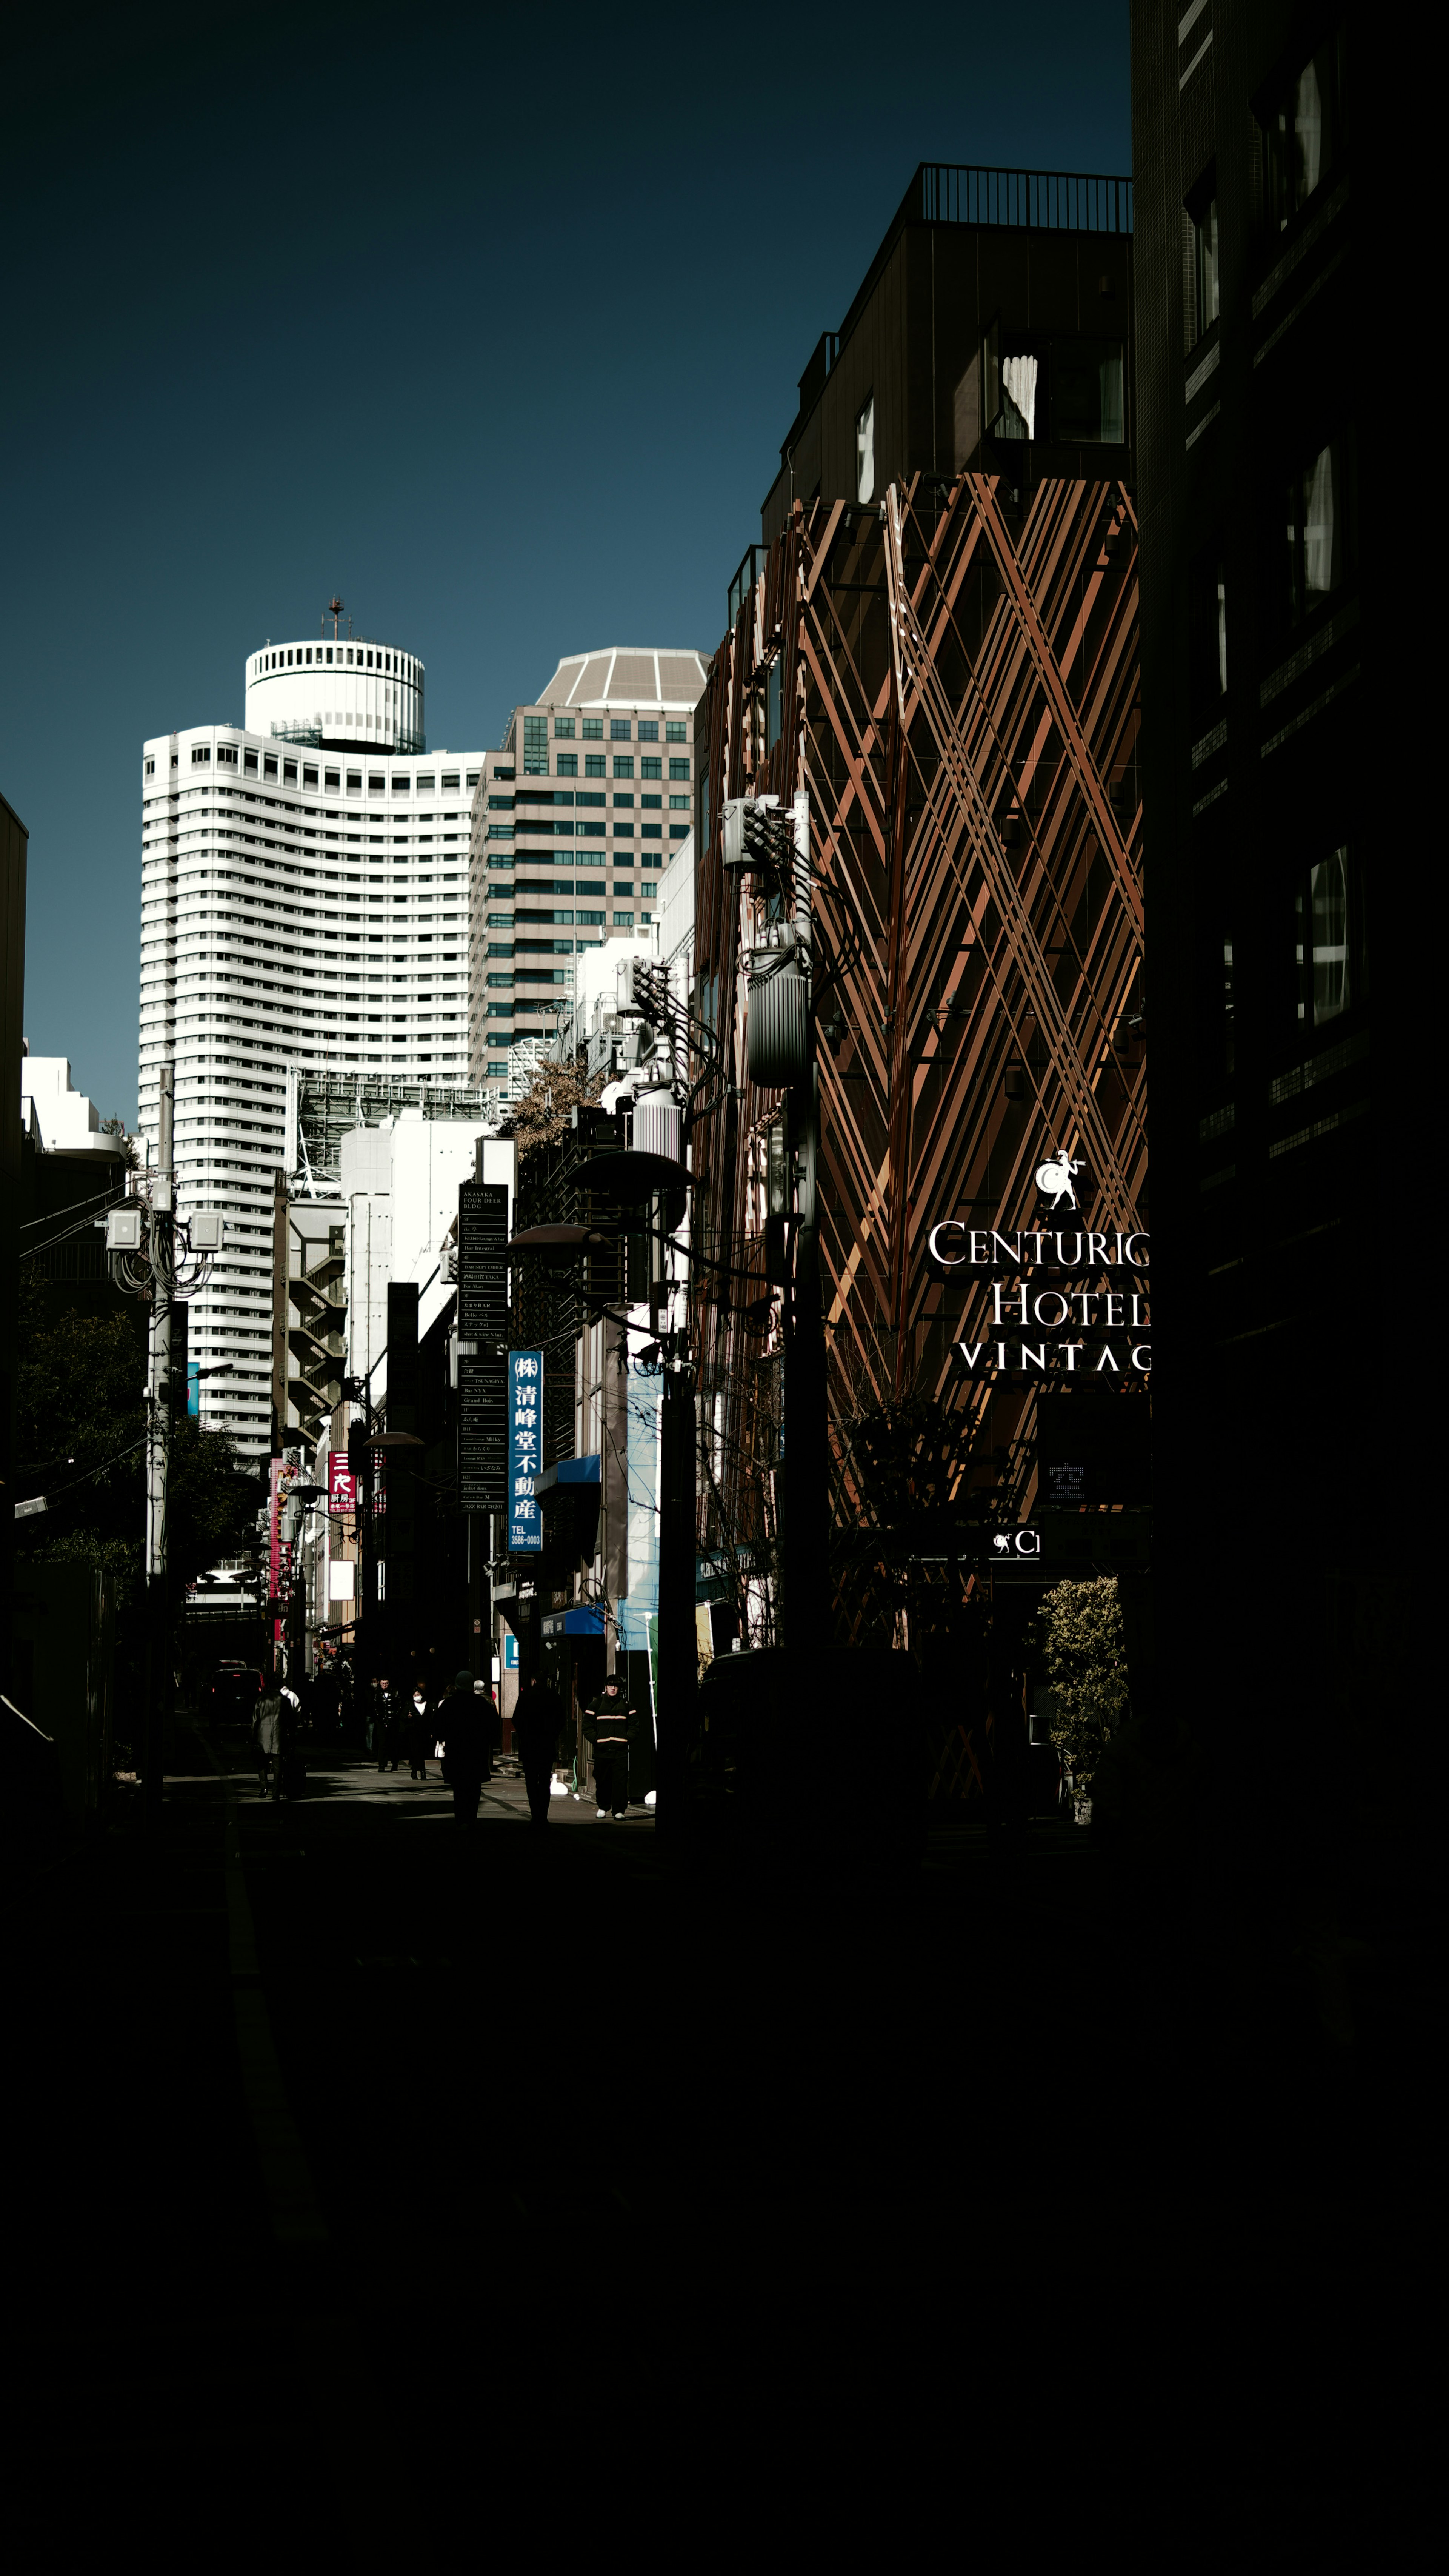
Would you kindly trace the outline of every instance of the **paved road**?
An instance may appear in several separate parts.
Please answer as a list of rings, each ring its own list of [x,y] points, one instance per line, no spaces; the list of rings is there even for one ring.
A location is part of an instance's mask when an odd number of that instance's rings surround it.
[[[239,2531],[286,2493],[296,2534],[377,2536],[373,2447],[416,2405],[436,2432],[460,2369],[516,2371],[533,2332],[555,2336],[590,2298],[789,2301],[853,2289],[905,2297],[944,2280],[1053,2283],[1412,2269],[1429,2229],[1428,2101],[1439,2042],[1415,2018],[1369,2012],[1352,2048],[1330,2045],[1297,1988],[1213,2014],[1208,1981],[1114,1913],[1088,1835],[1044,1824],[1003,1854],[976,1828],[940,1831],[907,1890],[826,1865],[786,1890],[675,1862],[648,1818],[599,1826],[588,1807],[558,1800],[543,1838],[528,1832],[519,1782],[492,1783],[475,1832],[457,1832],[444,1791],[339,1755],[291,1804],[260,1803],[241,1747],[197,1745],[172,1782],[159,1838],[124,1824],[13,1897],[8,1920],[27,2218],[10,2266],[31,2430],[96,2502],[165,2428],[169,2497],[178,2514],[206,2494],[216,2440],[255,2471],[235,2499]]]

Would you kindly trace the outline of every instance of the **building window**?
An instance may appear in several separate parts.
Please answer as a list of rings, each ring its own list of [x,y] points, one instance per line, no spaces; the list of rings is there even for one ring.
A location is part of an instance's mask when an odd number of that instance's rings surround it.
[[[576,910],[575,919],[577,924],[597,926],[603,926],[605,922],[605,913],[601,910],[581,910]]]
[[[634,916],[632,910],[615,910],[613,914],[613,926],[630,928],[634,927]]]
[[[643,809],[656,811],[661,810],[663,801],[661,795],[645,793],[640,796],[640,804]]]
[[[873,498],[875,486],[875,438],[874,397],[872,393],[860,409],[856,422],[857,478],[857,501],[866,503]]]
[[[663,834],[661,825],[647,822],[643,822],[640,827],[640,839],[647,839],[662,840]]]
[[[657,757],[643,757],[640,763],[640,777],[647,779],[660,779],[662,775],[662,761]]]
[[[325,774],[325,787],[330,794],[340,792],[341,784],[341,776],[340,772],[328,769]]]
[[[144,774],[148,777],[153,776],[155,771],[155,761],[153,757],[145,761],[144,768]]]
[[[1344,845],[1308,870],[1295,893],[1295,957],[1298,1024],[1317,1028],[1343,1016],[1363,998],[1358,990],[1363,942],[1354,916],[1357,909],[1348,848]]]
[[[263,773],[265,777],[274,780],[278,777],[278,762],[276,757],[271,755],[263,755]]]
[[[1053,439],[1062,444],[1122,444],[1125,439],[1123,347],[1119,342],[1059,341],[1051,346]]]
[[[634,778],[634,764],[631,757],[615,756],[613,762],[613,776],[617,780]],[[632,804],[632,797],[628,801]]]
[[[297,784],[298,778],[298,766],[295,760],[287,760],[284,756],[283,763],[283,779],[285,783]]]
[[[258,771],[258,756],[254,751],[246,750],[243,755],[243,769],[245,774],[256,776]]]
[[[1186,210],[1192,238],[1194,340],[1200,340],[1218,319],[1220,299],[1219,237],[1215,174],[1210,171],[1194,192]]]
[[[690,809],[690,799],[684,795],[671,795],[669,799],[669,810],[674,811],[681,811],[687,813]]]
[[[315,790],[318,785],[319,773],[315,766],[304,765],[303,772],[303,785]]]
[[[637,737],[640,742],[657,742],[659,738],[658,721],[640,720],[638,724]]]
[[[603,718],[585,716],[581,721],[581,736],[586,741],[603,741]]]
[[[592,778],[603,778],[606,774],[607,763],[603,754],[587,754],[585,758],[585,776]]]
[[[610,719],[609,736],[611,741],[629,741],[631,737],[631,724],[629,720]]]
[[[209,763],[211,758],[210,746],[194,745],[191,754],[192,765],[198,765]]]
[[[686,726],[683,721],[671,720],[665,724],[665,738],[667,743],[683,743],[687,738]]]
[[[658,882],[641,882],[640,889],[641,897],[647,900],[657,897],[658,891]]]
[[[546,717],[524,716],[524,775],[548,775],[548,721]]]
[[[1280,232],[1337,166],[1342,157],[1342,107],[1345,35],[1342,29],[1314,53],[1280,100],[1264,118],[1267,168],[1266,203],[1270,225]]]
[[[1201,548],[1189,567],[1189,676],[1193,727],[1196,732],[1211,726],[1219,714],[1227,689],[1227,634],[1225,566],[1220,542]]]
[[[672,824],[669,828],[669,836],[672,841],[679,841],[688,837],[690,827],[686,824],[682,825]]]
[[[671,781],[688,781],[691,773],[689,759],[671,758],[669,762],[669,777]]]
[[[469,792],[476,789],[479,783],[479,773],[467,773],[466,778],[466,787]]]
[[[384,775],[369,773],[368,778],[368,794],[381,794],[385,792],[386,786],[386,780]]]
[[[572,741],[575,737],[575,720],[571,717],[556,717],[554,723],[555,739]]]
[[[578,758],[576,754],[558,754],[556,758],[556,774],[561,777],[578,777]]]
[[[1287,489],[1279,609],[1290,632],[1309,620],[1341,590],[1350,572],[1353,538],[1354,458],[1351,432],[1344,431],[1323,446],[1310,463],[1290,476]]]

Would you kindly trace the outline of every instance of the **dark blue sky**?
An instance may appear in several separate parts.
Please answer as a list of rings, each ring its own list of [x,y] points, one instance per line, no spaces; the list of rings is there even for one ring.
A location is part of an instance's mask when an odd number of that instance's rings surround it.
[[[135,1116],[141,739],[179,725],[242,719],[244,656],[266,638],[316,633],[322,602],[338,588],[360,626],[426,658],[429,744],[463,750],[497,742],[508,709],[540,688],[562,652],[606,642],[716,644],[729,576],[752,537],[810,348],[843,313],[919,159],[1116,172],[1130,167],[1126,0],[1042,0],[1028,13],[961,5],[784,12],[503,12],[359,0],[131,8],[43,12],[37,50],[7,56],[7,396],[0,422],[7,513],[0,786],[31,830],[26,1025],[33,1051],[64,1054],[103,1112]]]

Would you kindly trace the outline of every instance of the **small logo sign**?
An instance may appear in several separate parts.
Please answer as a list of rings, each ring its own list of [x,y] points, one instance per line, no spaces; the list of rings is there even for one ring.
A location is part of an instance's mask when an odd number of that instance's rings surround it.
[[[1078,1204],[1073,1184],[1074,1176],[1084,1168],[1082,1159],[1069,1157],[1059,1151],[1036,1169],[1035,1178],[1038,1188],[1050,1197],[1053,1210],[1060,1207],[1064,1198],[1074,1209]]]
[[[997,1531],[992,1538],[992,1550],[994,1558],[1038,1558],[1041,1552],[1040,1532],[1028,1526],[1011,1531]]]

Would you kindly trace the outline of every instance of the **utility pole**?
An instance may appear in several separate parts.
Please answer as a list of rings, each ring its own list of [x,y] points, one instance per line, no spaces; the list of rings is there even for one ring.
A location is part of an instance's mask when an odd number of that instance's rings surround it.
[[[819,1086],[815,1015],[815,974],[808,792],[799,790],[787,811],[774,796],[733,800],[724,807],[722,860],[727,875],[752,876],[779,896],[779,912],[751,953],[746,1061],[752,1083],[786,1093],[785,1155],[780,1181],[787,1246],[781,1272],[784,1363],[784,1486],[781,1540],[784,1637],[788,1646],[803,1649],[828,1643],[828,1407],[819,1257]]]
[[[146,1407],[146,1645],[142,1761],[144,1808],[148,1825],[156,1826],[161,1814],[172,1655],[169,1613],[168,1471],[172,1413],[171,1363],[173,1311],[179,1296],[204,1283],[210,1271],[210,1257],[222,1249],[224,1221],[219,1213],[199,1213],[187,1226],[176,1217],[174,1173],[174,1065],[159,1068],[158,1164],[151,1181],[149,1206],[134,1202],[108,1212],[106,1238],[112,1278],[126,1292],[149,1301]],[[230,1362],[196,1371],[199,1379],[231,1369]]]
[[[172,1303],[175,1291],[174,1190],[174,1066],[160,1068],[158,1167],[151,1192],[150,1261],[152,1282],[147,1399],[147,1499],[146,1522],[147,1676],[143,1776],[146,1819],[153,1828],[160,1819],[166,1736],[171,1696],[171,1652],[169,1635],[167,1489],[171,1419],[170,1380]]]

